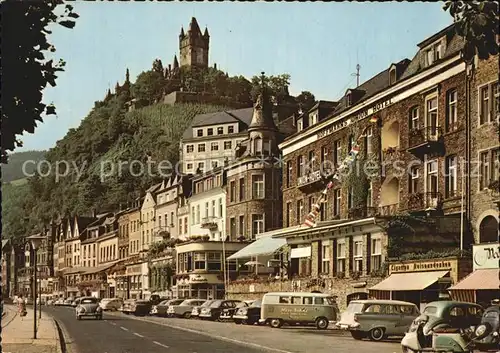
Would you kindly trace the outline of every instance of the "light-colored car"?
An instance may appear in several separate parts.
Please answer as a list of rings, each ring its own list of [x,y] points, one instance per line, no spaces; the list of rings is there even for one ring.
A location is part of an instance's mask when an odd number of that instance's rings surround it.
[[[349,330],[353,338],[360,340],[367,337],[375,341],[379,341],[388,336],[404,336],[414,319],[419,315],[419,311],[416,305],[410,302],[391,300],[355,300],[350,302],[346,310],[341,316],[341,318],[337,325],[340,329]]]
[[[134,313],[136,308],[136,299],[128,299],[124,301],[120,309],[123,313],[128,314]]]
[[[75,298],[73,302],[71,304],[72,307],[77,307],[79,305],[81,298],[82,297],[77,297],[79,298]]]
[[[60,298],[58,299],[54,302],[55,307],[56,306],[60,306],[64,305],[64,298]]]
[[[216,300],[206,300],[199,306],[194,306],[192,310],[191,317],[192,318],[199,318],[199,315],[202,309],[206,307],[208,307]]]
[[[103,298],[99,304],[103,311],[116,311],[120,309],[122,307],[123,303],[123,299],[119,298]]]
[[[188,299],[183,301],[177,305],[169,305],[167,311],[167,315],[170,315],[176,317],[181,317],[189,319],[191,316],[192,311],[194,307],[202,305],[205,301],[206,300],[194,299]]]
[[[86,317],[92,317],[101,321],[103,317],[103,312],[101,307],[99,305],[99,300],[94,297],[83,297],[79,299],[79,303],[76,308],[75,312],[77,320],[81,320],[81,318]]]
[[[169,307],[174,305],[178,305],[184,301],[184,299],[171,299],[169,300],[165,300],[161,302],[157,305],[154,305],[151,309],[150,313],[151,315],[162,316],[171,316],[173,315],[167,313]]]

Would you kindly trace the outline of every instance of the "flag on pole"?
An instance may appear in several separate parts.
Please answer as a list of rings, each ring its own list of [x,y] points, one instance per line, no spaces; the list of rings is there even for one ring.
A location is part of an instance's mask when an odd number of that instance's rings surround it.
[[[312,211],[307,215],[305,220],[303,224],[308,227],[316,227],[316,219],[320,211],[321,207],[321,203],[325,202],[327,198],[326,197],[328,190],[332,188],[334,184],[334,180],[340,181],[339,172],[352,165],[358,154],[360,150],[359,144],[362,137],[363,139],[369,126],[367,126],[362,132],[346,157],[342,162],[338,168],[336,173],[329,178],[329,180],[321,194],[317,204],[312,205]],[[379,119],[378,116],[372,116],[369,121],[371,123],[377,123]]]

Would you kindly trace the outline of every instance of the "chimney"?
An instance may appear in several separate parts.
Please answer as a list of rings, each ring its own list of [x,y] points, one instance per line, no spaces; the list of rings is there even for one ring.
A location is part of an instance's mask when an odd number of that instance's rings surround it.
[[[94,207],[92,210],[92,218],[96,218],[97,216],[97,211]]]

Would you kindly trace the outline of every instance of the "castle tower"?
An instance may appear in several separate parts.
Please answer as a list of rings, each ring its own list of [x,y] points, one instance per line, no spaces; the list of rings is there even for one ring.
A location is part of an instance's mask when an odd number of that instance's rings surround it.
[[[186,34],[183,28],[181,28],[181,32],[179,36],[180,60],[180,67],[187,66],[208,67],[209,39],[210,37],[207,28],[203,35],[196,20],[193,16],[187,32]]]

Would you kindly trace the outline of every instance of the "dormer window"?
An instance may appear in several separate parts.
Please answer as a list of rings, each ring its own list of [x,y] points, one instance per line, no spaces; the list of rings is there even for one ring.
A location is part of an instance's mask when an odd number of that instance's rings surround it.
[[[197,132],[197,137],[202,137],[203,135],[203,129],[198,129]]]
[[[299,132],[303,130],[304,128],[303,123],[303,119],[301,118],[302,119],[298,119],[297,122],[297,132]]]
[[[350,91],[346,96],[347,106],[351,106],[352,104],[352,95]]]
[[[234,126],[228,126],[228,132],[229,134],[234,133]]]
[[[312,114],[310,114],[309,119],[309,126],[316,124],[318,121],[318,114],[316,113]]]
[[[435,62],[441,59],[443,55],[443,45],[442,41],[433,44],[425,50],[425,66],[429,66],[433,64]]]
[[[390,68],[389,75],[389,84],[392,85],[396,83],[397,79],[397,73],[395,65]]]

